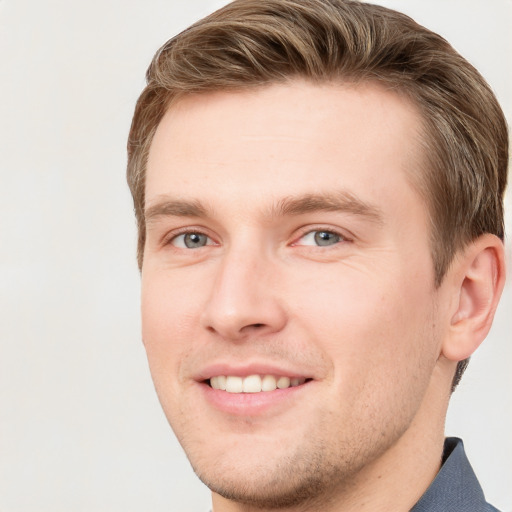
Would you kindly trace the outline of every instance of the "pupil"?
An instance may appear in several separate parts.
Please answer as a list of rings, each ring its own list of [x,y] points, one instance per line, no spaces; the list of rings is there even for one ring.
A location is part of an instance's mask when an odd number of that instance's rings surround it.
[[[206,236],[198,233],[190,233],[185,235],[184,240],[186,247],[191,248],[195,248],[204,246],[206,243]]]

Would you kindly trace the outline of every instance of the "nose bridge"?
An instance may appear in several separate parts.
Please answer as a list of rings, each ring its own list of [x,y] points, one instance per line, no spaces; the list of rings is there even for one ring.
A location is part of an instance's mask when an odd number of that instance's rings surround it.
[[[217,267],[210,296],[205,308],[203,316],[203,323],[204,327],[227,339],[240,339],[256,332],[260,335],[280,330],[283,326],[285,321],[284,311],[276,293],[275,281],[278,277],[278,271],[276,263],[260,247],[256,247],[252,244],[242,243],[226,248],[225,252]]]

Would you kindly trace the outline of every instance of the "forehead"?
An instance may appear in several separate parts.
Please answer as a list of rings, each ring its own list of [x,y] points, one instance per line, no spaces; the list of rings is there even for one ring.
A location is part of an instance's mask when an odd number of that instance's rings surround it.
[[[146,184],[146,205],[150,206],[163,193],[217,203],[224,198],[249,206],[251,200],[261,203],[295,194],[322,193],[328,188],[340,188],[369,200],[392,192],[394,196],[409,185],[409,175],[418,167],[420,118],[412,103],[377,84],[369,83],[358,85],[318,85],[298,81],[290,83],[236,92],[214,92],[185,96],[171,106],[158,127],[149,154]]]

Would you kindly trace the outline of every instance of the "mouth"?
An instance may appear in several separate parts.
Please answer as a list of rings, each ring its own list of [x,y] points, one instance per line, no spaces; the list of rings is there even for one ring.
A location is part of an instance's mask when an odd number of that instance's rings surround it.
[[[312,380],[312,379],[304,377],[292,377],[266,374],[264,375],[254,374],[243,377],[232,375],[221,375],[213,376],[203,382],[216,390],[226,391],[228,393],[238,394],[243,393],[265,393],[274,391],[277,389],[283,390],[288,388],[300,386]]]
[[[219,363],[203,369],[202,374],[196,376],[195,381],[201,385],[197,388],[206,402],[215,411],[226,415],[231,420],[236,417],[256,419],[263,418],[267,420],[271,417],[280,415],[293,408],[313,384],[316,379],[310,374],[298,373],[297,370],[281,368],[263,363],[263,364],[232,365]]]

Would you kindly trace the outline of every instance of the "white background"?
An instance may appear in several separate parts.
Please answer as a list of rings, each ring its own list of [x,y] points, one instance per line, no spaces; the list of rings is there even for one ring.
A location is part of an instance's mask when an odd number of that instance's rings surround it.
[[[161,511],[205,511],[209,505],[209,493],[196,479],[164,419],[153,390],[139,334],[139,280],[135,260],[136,235],[130,196],[125,181],[125,142],[135,101],[144,84],[144,72],[154,52],[166,39],[225,2],[202,0],[45,0],[0,0],[0,512]],[[447,433],[461,436],[490,501],[505,511],[512,511],[512,294],[509,282],[491,335],[474,357],[459,390],[454,395],[447,424]],[[512,103],[512,0],[381,1],[403,10],[448,38],[491,82],[511,121]],[[508,201],[508,231],[512,228],[510,194]],[[510,239],[507,246],[510,267]]]

